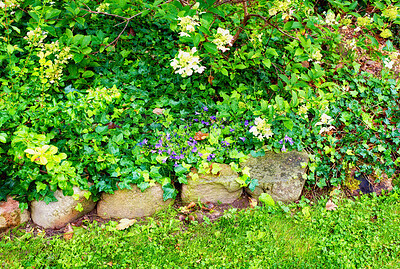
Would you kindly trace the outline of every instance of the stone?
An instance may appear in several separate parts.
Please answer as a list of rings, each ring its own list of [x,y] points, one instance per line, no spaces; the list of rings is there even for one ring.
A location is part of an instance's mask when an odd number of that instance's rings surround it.
[[[76,201],[72,196],[64,196],[61,190],[54,191],[54,195],[58,202],[51,202],[47,204],[43,201],[35,201],[31,202],[31,216],[34,223],[44,228],[58,229],[79,218],[93,210],[96,204],[90,198],[89,200],[84,197],[85,191],[77,187],[73,187],[74,195],[79,195],[79,197]],[[75,209],[79,202],[82,206],[83,210],[81,212]]]
[[[257,179],[259,184],[252,193],[247,187],[246,190],[252,197],[257,199],[264,192],[270,194],[275,201],[290,202],[298,200],[302,192],[305,182],[302,176],[306,173],[306,167],[302,168],[303,164],[308,162],[308,156],[306,152],[300,152],[296,151],[277,153],[268,150],[263,157],[253,157],[250,155],[248,160],[241,166],[245,167],[246,166],[250,168],[250,177]]]
[[[216,175],[210,174],[197,174],[197,171],[193,170],[198,176],[197,178],[188,177],[188,183],[183,185],[181,195],[182,201],[186,203],[201,201],[203,203],[207,202],[216,203],[232,203],[242,195],[242,189],[240,185],[236,180],[238,178],[238,174],[232,170],[230,166],[225,164],[217,164],[221,169]]]
[[[0,232],[6,231],[7,229],[12,228],[28,221],[29,221],[30,217],[29,215],[29,211],[25,209],[22,213],[19,207],[19,202],[15,200],[11,197],[7,197],[7,201],[0,202]]]
[[[160,184],[157,184],[148,188],[142,192],[136,185],[131,184],[131,190],[126,189],[114,191],[114,194],[103,193],[97,207],[97,215],[104,219],[108,219],[112,218],[121,219],[125,218],[127,219],[138,218],[152,215],[156,212],[169,206],[173,201],[171,198],[166,201],[163,200],[163,190]]]

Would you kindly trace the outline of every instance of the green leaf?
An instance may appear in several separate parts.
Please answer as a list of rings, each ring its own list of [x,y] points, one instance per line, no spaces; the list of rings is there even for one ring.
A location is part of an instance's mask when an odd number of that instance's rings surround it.
[[[31,11],[28,12],[28,13],[35,21],[39,23],[40,21],[39,17],[35,12]]]
[[[148,188],[150,186],[148,182],[140,182],[142,183],[137,184],[137,186],[142,192]]]
[[[95,128],[95,132],[99,134],[105,134],[107,132],[108,128],[108,126],[98,126]]]
[[[288,118],[284,120],[283,123],[286,128],[290,130],[292,130],[294,126],[294,124],[292,120]]]
[[[207,52],[211,53],[213,54],[218,52],[217,45],[213,43],[209,42],[204,42],[206,43],[203,43],[204,48],[208,51]]]
[[[196,33],[193,39],[194,46],[197,47],[198,47],[199,44],[201,40],[201,35],[197,33]]]
[[[174,167],[175,174],[178,176],[180,176],[188,172],[189,172],[189,170],[181,165],[180,163],[178,166]]]
[[[251,189],[249,190],[253,192],[255,189],[255,187],[259,185],[259,183],[257,179],[254,178],[250,180],[250,185],[249,183],[248,188]]]
[[[272,195],[270,195],[266,193],[262,193],[259,197],[259,201],[261,201],[266,206],[274,206],[275,204],[275,202],[271,196]]]
[[[82,61],[84,57],[84,54],[78,53],[80,54],[76,54],[75,53],[74,58],[75,63],[78,63]]]
[[[260,150],[256,152],[257,151],[251,150],[250,153],[253,158],[254,157],[260,157],[265,156],[265,151],[262,149],[260,149]]]
[[[82,47],[85,47],[89,45],[91,41],[91,37],[90,35],[88,36],[84,36],[81,41],[80,44]]]
[[[226,76],[228,76],[228,71],[224,68],[222,68],[221,71],[222,74]]]
[[[177,192],[176,190],[171,183],[168,183],[164,185],[163,184],[162,188],[164,192],[163,195],[163,200],[165,201],[169,199],[174,199],[176,196]]]
[[[92,71],[85,71],[82,75],[83,78],[88,78],[94,76],[94,72]]]

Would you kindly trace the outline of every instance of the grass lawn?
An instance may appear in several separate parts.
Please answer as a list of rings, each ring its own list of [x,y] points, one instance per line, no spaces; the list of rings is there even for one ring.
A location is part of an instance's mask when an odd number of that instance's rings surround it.
[[[75,227],[72,239],[66,240],[62,237],[47,237],[35,236],[22,230],[13,232],[13,239],[8,234],[0,240],[0,267],[5,268],[149,268],[400,268],[400,235],[399,231],[400,215],[399,192],[395,191],[390,194],[381,196],[364,196],[355,200],[346,200],[332,199],[339,206],[333,211],[327,211],[325,207],[328,198],[313,203],[303,200],[298,204],[280,207],[259,207],[238,212],[234,209],[229,210],[216,222],[191,223],[181,222],[175,217],[177,213],[175,209],[171,209],[121,231],[116,229],[117,221],[106,224],[93,223],[80,227]]]

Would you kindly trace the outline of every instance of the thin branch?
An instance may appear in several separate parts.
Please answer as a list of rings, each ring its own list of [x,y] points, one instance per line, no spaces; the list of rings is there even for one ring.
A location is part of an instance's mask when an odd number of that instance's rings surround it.
[[[138,13],[128,18],[114,14],[105,12],[100,12],[91,10],[86,4],[83,5],[85,5],[87,9],[85,9],[81,8],[81,9],[93,14],[100,14],[104,15],[111,16],[122,19],[125,21],[125,26],[124,27],[123,29],[115,39],[104,48],[105,49],[117,42],[126,29],[130,21],[136,17],[142,14],[143,14],[144,11]],[[162,7],[160,6],[171,2],[174,0],[167,0],[167,1],[161,4],[157,5],[157,7]],[[123,23],[124,23],[124,22],[122,22],[115,25],[113,26],[115,27]],[[145,10],[150,10],[148,9],[147,9]]]

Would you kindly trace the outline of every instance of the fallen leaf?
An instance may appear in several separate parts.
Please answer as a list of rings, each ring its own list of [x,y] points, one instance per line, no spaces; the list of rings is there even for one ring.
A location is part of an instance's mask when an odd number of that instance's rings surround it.
[[[113,266],[113,262],[111,261],[106,264],[111,267]]]
[[[195,207],[197,205],[193,202],[192,202],[188,205],[187,206],[188,209],[191,208]]]
[[[136,220],[134,219],[121,219],[119,223],[116,227],[117,230],[122,230],[126,229],[131,226],[135,223],[136,223]]]
[[[63,238],[67,241],[71,239],[72,239],[73,235],[73,231],[74,232],[72,227],[71,224],[68,224],[64,230],[64,233]]]
[[[332,211],[336,210],[337,206],[338,205],[334,204],[330,199],[326,204],[326,210],[331,211]]]
[[[199,141],[203,140],[207,138],[209,134],[207,133],[203,133],[200,131],[199,131],[195,134],[194,139],[198,141]]]
[[[257,206],[258,203],[257,200],[249,197],[249,204],[251,208],[255,208],[253,207]]]
[[[153,111],[153,113],[159,115],[163,114],[164,110],[164,109],[159,108],[155,108]]]

